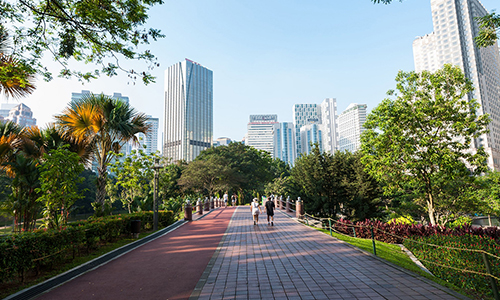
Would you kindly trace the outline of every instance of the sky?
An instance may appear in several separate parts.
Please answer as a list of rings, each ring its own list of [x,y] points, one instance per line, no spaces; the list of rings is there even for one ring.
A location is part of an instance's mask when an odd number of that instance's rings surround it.
[[[320,104],[325,98],[336,98],[338,115],[351,103],[367,104],[370,111],[386,97],[386,91],[395,88],[395,78],[399,70],[414,71],[412,43],[415,38],[433,32],[429,0],[416,0],[394,1],[391,5],[374,4],[369,0],[199,0],[181,1],[165,0],[164,4],[155,6],[149,12],[150,17],[146,26],[159,29],[166,37],[148,46],[161,65],[150,72],[157,77],[156,83],[145,85],[139,80],[134,83],[123,73],[111,78],[104,76],[89,83],[57,78],[47,83],[40,79],[36,83],[36,91],[29,97],[19,100],[31,108],[39,126],[43,127],[54,120],[53,116],[61,113],[70,100],[72,92],[84,90],[111,95],[116,92],[129,97],[131,105],[139,111],[160,118],[159,145],[162,141],[164,110],[164,72],[170,66],[188,58],[213,71],[214,138],[227,137],[240,142],[245,135],[250,114],[277,114],[279,122],[292,122],[292,105],[304,103]],[[122,60],[122,67],[145,71],[147,64]],[[488,11],[499,8],[498,0],[481,0]],[[46,58],[45,62],[55,74],[58,70],[56,64]]]

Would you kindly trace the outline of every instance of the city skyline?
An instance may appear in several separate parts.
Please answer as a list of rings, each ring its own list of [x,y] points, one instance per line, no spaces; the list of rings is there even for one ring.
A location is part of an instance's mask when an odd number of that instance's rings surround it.
[[[37,88],[33,95],[19,100],[31,107],[38,124],[42,127],[66,106],[73,91],[91,90],[97,93],[112,94],[116,91],[129,96],[131,105],[139,111],[160,118],[159,135],[163,134],[163,117],[157,113],[163,110],[163,73],[167,67],[186,58],[201,62],[214,71],[214,138],[225,136],[240,142],[246,132],[246,122],[248,115],[261,113],[278,114],[281,122],[292,121],[291,108],[295,103],[315,103],[320,99],[331,97],[336,98],[339,112],[343,111],[351,103],[366,103],[371,110],[386,97],[385,93],[396,86],[394,79],[399,70],[409,71],[414,70],[412,45],[414,38],[433,31],[430,1],[413,1],[395,2],[390,5],[374,5],[368,0],[359,0],[346,3],[332,3],[325,1],[310,3],[271,1],[258,1],[250,3],[227,3],[222,1],[179,3],[167,1],[150,12],[149,26],[161,29],[166,38],[150,45],[153,53],[158,56],[160,66],[151,72],[158,77],[155,84],[145,86],[138,80],[134,85],[124,73],[112,78],[103,77],[88,84],[82,84],[74,80],[55,79],[47,84],[39,80],[36,84]],[[491,0],[481,1],[488,11],[498,8],[498,2]],[[123,65],[139,69],[146,66],[132,62]],[[47,65],[51,67],[57,64],[47,60]]]

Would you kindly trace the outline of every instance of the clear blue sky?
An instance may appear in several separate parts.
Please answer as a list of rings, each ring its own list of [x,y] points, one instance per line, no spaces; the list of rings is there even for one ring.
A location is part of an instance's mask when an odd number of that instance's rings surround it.
[[[310,1],[280,0],[203,0],[181,1],[166,0],[163,5],[154,7],[150,12],[148,27],[159,28],[167,37],[150,46],[161,66],[151,72],[158,78],[156,83],[145,86],[139,81],[133,85],[124,73],[112,78],[103,77],[86,85],[74,81],[56,79],[48,83],[38,81],[36,93],[22,101],[32,109],[40,127],[53,120],[53,115],[60,113],[69,101],[72,93],[83,89],[110,94],[118,92],[130,97],[130,102],[137,110],[160,118],[160,132],[163,132],[163,102],[164,70],[173,64],[188,58],[212,70],[214,75],[214,138],[227,137],[240,141],[246,133],[246,126],[250,114],[277,114],[280,122],[292,121],[292,106],[297,103],[320,103],[323,99],[332,97],[337,99],[339,114],[351,103],[367,103],[370,110],[384,98],[386,91],[395,87],[394,78],[399,70],[410,71],[414,69],[412,47],[412,42],[416,37],[432,32],[430,0],[406,0],[401,3],[397,1],[390,5],[376,5],[367,0],[320,0]],[[489,11],[498,8],[498,0],[481,0]],[[146,66],[132,62],[123,62],[124,66],[139,69]]]

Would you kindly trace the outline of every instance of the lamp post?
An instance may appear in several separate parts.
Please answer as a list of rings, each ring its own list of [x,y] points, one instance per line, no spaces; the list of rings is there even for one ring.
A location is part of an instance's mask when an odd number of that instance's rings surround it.
[[[153,214],[154,212],[153,219],[153,229],[154,231],[158,230],[158,202],[159,202],[157,198],[158,194],[158,170],[162,167],[159,163],[159,159],[155,157],[153,169],[154,169],[154,193]]]

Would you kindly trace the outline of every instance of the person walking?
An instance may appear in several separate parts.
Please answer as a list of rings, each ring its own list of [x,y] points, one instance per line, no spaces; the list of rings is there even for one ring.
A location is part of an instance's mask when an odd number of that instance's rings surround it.
[[[237,198],[235,194],[233,194],[231,200],[232,198],[232,206],[235,206],[236,204],[236,200]]]
[[[227,191],[223,196],[225,208],[227,208],[228,198],[228,196]]]
[[[258,219],[259,215],[261,212],[261,210],[258,199],[256,198],[254,198],[252,203],[251,204],[251,210],[253,218],[254,225],[257,225],[258,223]]]
[[[274,218],[274,211],[275,205],[271,198],[271,197],[272,196],[268,197],[266,202],[265,205],[265,209],[266,209],[268,225],[274,226],[274,222],[273,224]]]

